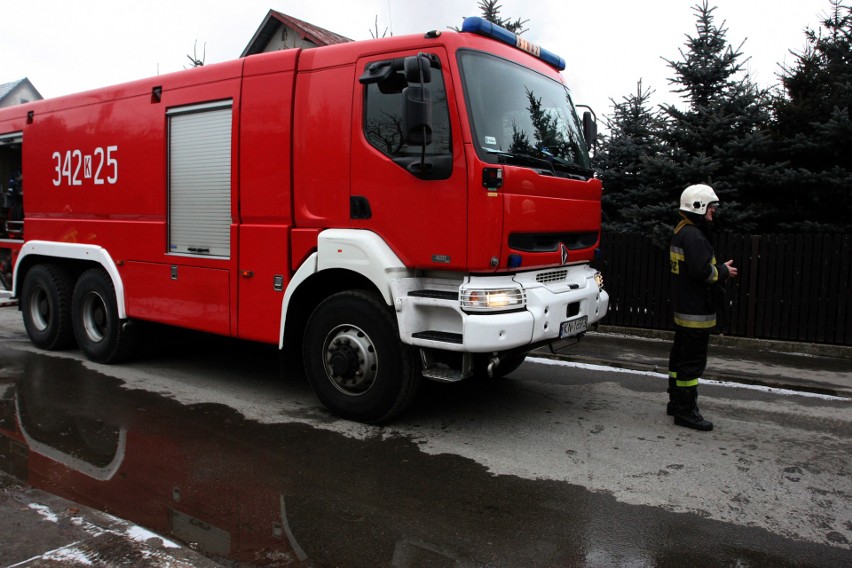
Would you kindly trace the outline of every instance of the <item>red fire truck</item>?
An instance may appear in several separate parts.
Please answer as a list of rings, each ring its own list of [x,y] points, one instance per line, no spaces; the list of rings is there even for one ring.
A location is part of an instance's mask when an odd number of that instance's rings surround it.
[[[110,363],[128,358],[139,339],[139,322],[155,322],[274,344],[301,354],[310,383],[322,402],[337,415],[367,422],[385,421],[407,407],[423,378],[453,382],[480,372],[499,376],[515,370],[530,350],[579,335],[605,315],[609,301],[600,274],[589,266],[599,246],[601,184],[590,167],[587,145],[596,132],[589,112],[580,121],[559,71],[565,68],[563,59],[479,18],[467,18],[461,31],[369,40],[307,50],[284,50],[0,110],[0,173],[4,178],[20,167],[24,225],[12,223],[0,246],[4,277],[18,301],[28,336],[37,347],[50,350],[78,346],[91,361]]]

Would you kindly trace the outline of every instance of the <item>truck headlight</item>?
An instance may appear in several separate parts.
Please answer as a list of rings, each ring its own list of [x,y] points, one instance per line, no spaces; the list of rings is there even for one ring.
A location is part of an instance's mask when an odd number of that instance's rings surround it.
[[[494,312],[514,310],[524,308],[526,304],[526,298],[523,288],[511,288],[483,289],[471,288],[462,290],[460,302],[463,310],[473,312]]]
[[[604,286],[604,281],[603,276],[601,272],[596,272],[594,276],[595,281],[598,286],[599,290],[603,290]]]

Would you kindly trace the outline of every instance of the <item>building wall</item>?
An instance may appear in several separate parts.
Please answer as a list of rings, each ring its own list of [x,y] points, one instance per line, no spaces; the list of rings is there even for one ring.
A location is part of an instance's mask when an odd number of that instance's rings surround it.
[[[7,107],[25,103],[43,98],[30,86],[25,82],[22,84],[17,86],[0,101],[0,107]]]
[[[294,48],[304,48],[302,49],[317,47],[315,43],[302,38],[300,34],[296,32],[287,26],[281,25],[267,45],[264,49],[264,52],[268,52]]]

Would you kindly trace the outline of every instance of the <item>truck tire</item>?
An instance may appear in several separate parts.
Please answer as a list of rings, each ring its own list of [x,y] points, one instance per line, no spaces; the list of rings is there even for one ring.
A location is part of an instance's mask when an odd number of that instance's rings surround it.
[[[414,399],[422,380],[413,350],[400,342],[397,323],[393,313],[377,294],[361,291],[345,291],[327,298],[315,309],[307,324],[304,336],[303,353],[306,374],[313,389],[325,406],[340,417],[367,423],[385,422],[403,411]]]
[[[51,264],[41,264],[32,267],[27,273],[23,284],[20,307],[27,334],[33,344],[42,349],[49,350],[58,350],[73,346],[74,340],[71,319],[71,305],[73,278],[69,272],[57,265]]]
[[[138,333],[132,322],[119,320],[117,304],[113,283],[106,271],[101,268],[94,268],[82,273],[74,289],[71,312],[74,334],[80,348],[89,360],[101,363],[116,363],[127,359],[135,350],[138,344]]]

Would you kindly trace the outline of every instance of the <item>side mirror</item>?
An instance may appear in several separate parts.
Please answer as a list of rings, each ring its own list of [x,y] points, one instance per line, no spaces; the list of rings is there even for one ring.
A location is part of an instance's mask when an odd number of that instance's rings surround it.
[[[379,81],[376,83],[381,94],[397,94],[402,92],[407,85],[404,75],[400,72],[394,72],[385,79]]]
[[[431,61],[427,55],[422,53],[415,56],[406,57],[404,61],[404,68],[405,78],[408,83],[418,83],[423,84],[431,82]]]
[[[583,132],[587,147],[590,151],[596,142],[597,132],[597,123],[591,111],[585,111],[583,115]]]
[[[399,94],[408,84],[425,84],[431,82],[431,68],[440,68],[440,62],[436,56],[423,53],[419,53],[418,55],[371,63],[366,68],[359,80],[360,84],[377,84],[380,92],[384,94]]]
[[[414,87],[408,86],[403,91],[403,133],[406,143],[413,146],[428,146],[432,140],[432,110],[431,93],[427,87]]]

